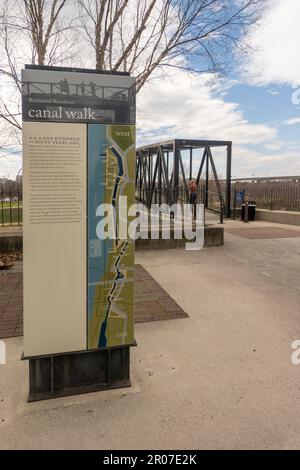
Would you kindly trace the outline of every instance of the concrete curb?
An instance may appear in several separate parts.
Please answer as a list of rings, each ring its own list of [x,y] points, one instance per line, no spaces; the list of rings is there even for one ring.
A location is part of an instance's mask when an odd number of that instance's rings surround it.
[[[278,223],[290,225],[295,225],[300,226],[300,212],[286,211],[273,211],[261,209],[257,209],[256,212],[256,220],[261,221],[265,221],[273,223]]]
[[[140,239],[136,241],[136,251],[149,250],[161,250],[181,248],[185,246],[189,241],[184,238],[179,240],[174,239],[174,232],[171,231],[171,240],[163,240],[160,233],[159,239],[155,240],[151,239],[150,236],[147,240]],[[205,227],[205,240],[204,247],[209,247],[224,246],[224,226],[219,226],[209,226]]]
[[[161,240],[163,239],[153,240],[149,239],[145,240],[137,240],[136,245],[137,251],[155,249],[171,249],[183,247],[189,241],[184,239],[178,240],[174,240],[174,236],[171,232],[171,240]],[[20,233],[6,233],[4,234],[0,234],[0,253],[20,252],[23,248],[23,235]],[[224,227],[220,225],[221,226],[211,226],[205,227],[205,247],[224,246]]]

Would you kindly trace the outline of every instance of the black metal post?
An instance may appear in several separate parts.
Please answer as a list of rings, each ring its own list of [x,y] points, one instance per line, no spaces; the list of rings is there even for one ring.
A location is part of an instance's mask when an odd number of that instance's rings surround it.
[[[10,202],[9,201],[10,206],[10,226],[14,225],[13,224],[12,217],[12,188],[10,185],[10,198],[9,196]]]
[[[139,196],[140,202],[142,199],[142,168],[143,156],[142,151],[140,155],[140,159],[139,176]]]
[[[149,166],[149,188],[147,202],[148,206],[150,206],[152,202],[152,191],[153,173],[153,157],[150,149],[148,150]]]
[[[136,190],[138,190],[138,177],[139,173],[140,161],[140,156],[141,152],[140,151],[137,155],[136,170]]]
[[[148,149],[147,156],[148,165],[147,168],[148,172],[147,179],[148,179],[147,184],[147,189],[146,193],[147,205],[149,202],[150,195],[151,189],[151,161],[150,163],[151,158],[150,149]]]
[[[173,144],[174,160],[174,175],[173,179],[174,197],[174,201],[171,202],[173,203],[177,203],[178,198],[179,184],[179,162],[178,147],[177,142],[175,139]]]
[[[153,198],[154,193],[156,198],[156,179],[158,170],[158,156],[156,156],[156,160],[154,172],[152,179],[151,194],[150,193],[149,207],[151,206]],[[155,204],[157,203],[157,199],[156,199],[155,200]]]
[[[159,167],[158,180],[159,202],[159,205],[163,204],[162,203],[162,156],[163,148],[161,147],[162,148],[158,148]]]
[[[208,197],[209,191],[208,193],[209,179],[209,153],[207,150],[206,155],[206,178],[205,195],[205,207],[207,210],[208,206]]]
[[[19,185],[17,188],[17,212],[18,222],[18,226],[20,226],[20,200]]]
[[[1,197],[1,204],[2,220],[2,226],[4,226],[4,190],[2,186]]]
[[[224,204],[222,199],[220,199],[220,224],[224,224]]]
[[[231,143],[227,145],[227,160],[226,181],[226,217],[230,219],[231,211],[231,178],[232,158],[232,143]]]
[[[169,151],[167,151],[167,168],[168,182],[169,180]]]
[[[237,190],[235,185],[234,190],[234,220],[236,220],[237,210]]]

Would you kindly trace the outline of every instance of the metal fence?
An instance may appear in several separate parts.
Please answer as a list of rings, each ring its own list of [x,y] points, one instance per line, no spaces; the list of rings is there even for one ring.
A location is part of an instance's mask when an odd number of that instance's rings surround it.
[[[4,227],[7,226],[18,226],[22,225],[23,215],[22,184],[15,182],[6,182],[0,186],[0,226]]]
[[[240,194],[242,193],[245,199],[256,201],[257,208],[273,210],[300,211],[300,175],[299,177],[246,179],[232,181],[232,208],[240,206]],[[21,226],[23,221],[23,211],[22,184],[14,181],[6,181],[0,185],[0,226]],[[208,209],[214,211],[223,216],[224,212],[223,201],[220,197],[215,182],[210,179],[207,191],[204,181],[200,180],[198,188],[198,194],[197,203],[207,203]],[[176,200],[184,204],[189,202],[189,195],[183,184],[179,184],[178,189],[171,188],[167,189],[163,184],[160,191],[158,185],[154,185],[153,198],[152,202],[157,204],[174,202]],[[137,182],[136,195],[138,200],[146,200],[147,196],[145,186]],[[221,190],[225,193],[225,182],[220,181]],[[176,196],[172,193],[176,190]],[[239,200],[236,199],[239,194]]]
[[[255,201],[258,209],[294,211],[300,211],[300,177],[281,177],[276,178],[269,178],[237,180],[232,180],[231,206],[232,212],[232,216],[236,216],[236,210],[241,209],[242,200],[250,200]],[[218,187],[215,180],[209,179],[207,189],[205,181],[201,179],[198,186],[198,190],[197,203],[203,203],[207,209],[218,214],[223,218],[225,213],[224,208],[224,197],[226,188],[225,181],[220,180],[220,188],[223,195],[220,199]],[[189,195],[181,181],[179,185],[177,189],[171,188],[171,194],[163,184],[160,189],[158,185],[154,185],[152,202],[158,204],[166,203],[170,204],[171,201],[177,201],[183,204],[189,203]],[[148,198],[146,189],[142,182],[138,181],[136,195],[138,200],[144,201]],[[177,194],[173,194],[175,190]]]
[[[244,192],[244,198],[250,200],[256,201],[257,208],[262,209],[275,210],[296,211],[300,211],[300,177],[294,177],[290,179],[284,178],[273,179],[269,178],[252,180],[233,180],[232,190],[234,194]],[[234,201],[234,197],[233,195],[232,201]]]

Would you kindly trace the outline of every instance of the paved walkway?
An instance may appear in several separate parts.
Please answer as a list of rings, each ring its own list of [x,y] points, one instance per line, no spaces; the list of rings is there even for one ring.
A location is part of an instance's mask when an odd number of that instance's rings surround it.
[[[22,299],[23,291],[23,287],[22,272],[11,272],[1,271],[0,274],[0,338],[5,338],[23,335],[23,297]]]
[[[136,265],[135,276],[136,283],[135,284],[135,318],[137,323],[185,318],[187,315],[182,309],[152,277],[144,268],[142,265]]]
[[[228,232],[230,228],[250,228],[271,226],[263,223],[244,225],[237,221],[225,223],[225,247],[208,248],[198,252],[188,252],[183,249],[137,253],[137,260],[190,317],[174,321],[142,323],[136,325],[136,339],[139,347],[132,349],[132,388],[59,399],[54,401],[28,404],[28,364],[20,361],[23,348],[22,337],[5,340],[7,348],[7,366],[0,366],[0,448],[19,449],[142,449],[300,449],[300,367],[292,364],[292,342],[300,339],[300,238],[248,239]],[[289,226],[282,228],[296,231],[300,229]]]
[[[152,277],[141,265],[137,265],[135,274],[136,278],[135,293],[135,317],[136,323],[177,319],[187,317],[186,313],[180,307]],[[14,268],[8,272],[0,271],[0,339],[23,336],[23,291],[22,268],[22,263],[17,262]]]

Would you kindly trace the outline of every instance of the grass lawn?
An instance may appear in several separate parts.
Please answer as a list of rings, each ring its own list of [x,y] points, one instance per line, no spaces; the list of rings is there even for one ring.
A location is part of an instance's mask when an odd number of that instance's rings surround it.
[[[10,203],[12,207],[13,208],[18,208],[18,204],[17,202],[13,202],[11,203],[6,201],[2,203],[0,200],[0,210],[1,212],[3,206],[4,209],[9,209],[10,207]],[[19,207],[22,208],[22,201],[19,202]]]
[[[0,202],[0,225],[17,225],[22,223],[22,206],[21,204],[18,211],[18,204],[13,202],[11,210],[9,204],[6,206],[3,205],[3,209],[2,210],[2,205]]]

